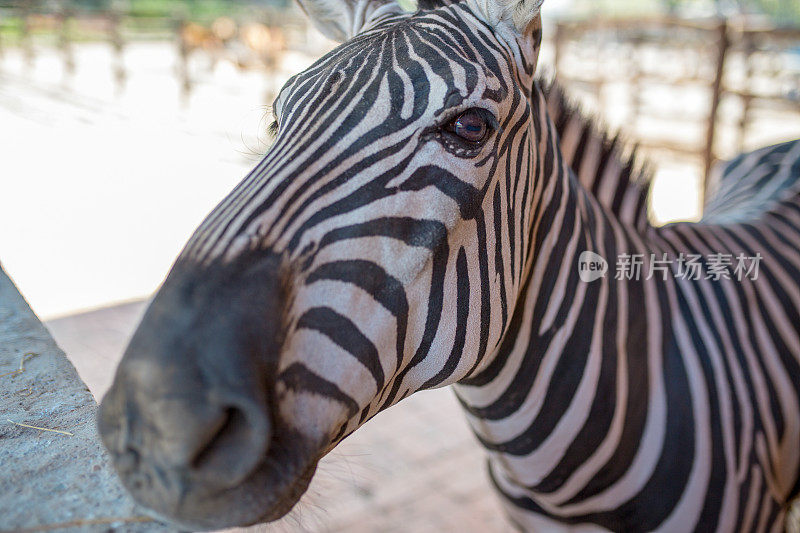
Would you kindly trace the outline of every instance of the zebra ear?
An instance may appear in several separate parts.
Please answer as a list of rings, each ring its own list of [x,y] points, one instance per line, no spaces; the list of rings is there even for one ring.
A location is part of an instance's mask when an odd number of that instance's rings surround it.
[[[384,17],[396,14],[400,14],[405,11],[396,0],[297,0],[298,4],[315,26],[327,37],[338,42],[344,42]]]
[[[479,13],[490,26],[497,28],[505,26],[518,35],[526,35],[532,22],[538,18],[543,0],[468,0],[469,4]]]

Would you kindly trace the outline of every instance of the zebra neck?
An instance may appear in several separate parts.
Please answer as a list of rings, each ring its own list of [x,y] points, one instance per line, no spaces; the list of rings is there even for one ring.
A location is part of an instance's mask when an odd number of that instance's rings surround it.
[[[614,279],[615,258],[622,253],[643,253],[646,245],[631,228],[624,226],[585,191],[561,157],[552,123],[546,118],[539,168],[553,167],[534,197],[531,220],[532,261],[504,338],[498,348],[479,372],[458,383],[456,391],[478,440],[491,452],[493,473],[503,492],[521,493],[532,501],[551,501],[557,505],[602,490],[619,478],[607,465],[623,433],[641,434],[645,419],[648,391],[652,390],[649,359],[661,353],[659,332],[670,313],[661,306],[661,290],[655,281]],[[590,251],[608,260],[607,274],[591,282],[582,281],[578,264],[582,253]]]

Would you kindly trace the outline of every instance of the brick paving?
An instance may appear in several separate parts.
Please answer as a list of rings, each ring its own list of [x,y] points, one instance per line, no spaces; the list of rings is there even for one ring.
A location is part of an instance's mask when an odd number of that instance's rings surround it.
[[[275,525],[251,527],[247,531],[382,532],[438,532],[491,533],[511,530],[486,477],[484,453],[469,430],[452,390],[445,388],[420,392],[377,416],[345,441],[323,460],[307,494],[293,512]],[[145,307],[145,302],[136,301],[56,319],[46,322],[56,341],[67,354],[94,395],[99,399],[110,385],[114,368]]]

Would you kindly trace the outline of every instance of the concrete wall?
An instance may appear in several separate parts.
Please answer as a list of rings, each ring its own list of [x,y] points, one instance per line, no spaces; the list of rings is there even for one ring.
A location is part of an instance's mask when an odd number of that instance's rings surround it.
[[[138,532],[170,530],[145,516],[123,490],[100,443],[95,424],[96,403],[74,368],[0,267],[0,531],[99,531],[118,530]],[[62,431],[63,433],[25,427],[20,424]],[[20,364],[24,357],[24,364],[20,372]]]

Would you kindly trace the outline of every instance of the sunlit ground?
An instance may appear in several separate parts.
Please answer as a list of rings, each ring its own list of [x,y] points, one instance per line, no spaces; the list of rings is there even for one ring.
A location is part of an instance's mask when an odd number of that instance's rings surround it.
[[[195,65],[201,79],[186,104],[181,101],[178,78],[173,74],[178,60],[170,43],[132,44],[124,55],[130,78],[123,92],[117,96],[112,77],[110,49],[104,44],[81,45],[76,48],[77,72],[65,85],[60,59],[53,51],[40,50],[33,70],[26,69],[18,52],[8,50],[0,64],[0,260],[41,318],[153,293],[173,260],[198,223],[245,175],[265,150],[269,115],[264,96],[269,86],[264,73],[238,71],[228,63],[220,63],[212,74],[204,70],[204,64]],[[280,79],[308,65],[314,58],[288,53]]]

